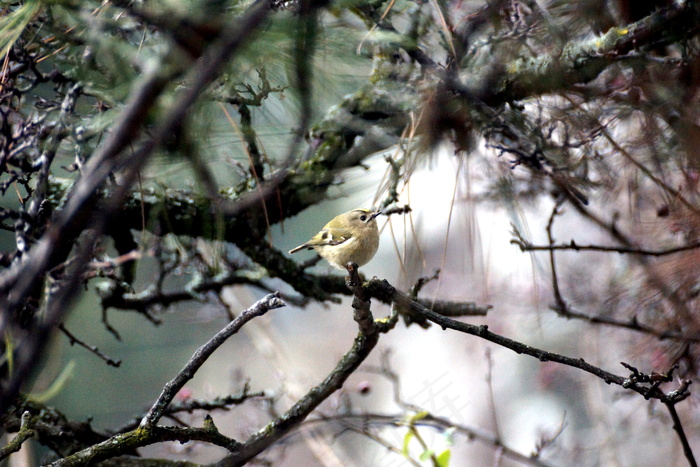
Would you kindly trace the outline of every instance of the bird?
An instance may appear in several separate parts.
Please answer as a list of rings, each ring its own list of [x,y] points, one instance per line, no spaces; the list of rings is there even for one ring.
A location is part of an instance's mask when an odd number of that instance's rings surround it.
[[[346,270],[346,263],[353,262],[360,266],[369,262],[378,250],[379,240],[379,233],[376,218],[382,212],[378,210],[360,208],[338,215],[329,222],[315,235],[308,241],[290,250],[289,255],[305,249],[314,250],[323,258],[335,268]]]

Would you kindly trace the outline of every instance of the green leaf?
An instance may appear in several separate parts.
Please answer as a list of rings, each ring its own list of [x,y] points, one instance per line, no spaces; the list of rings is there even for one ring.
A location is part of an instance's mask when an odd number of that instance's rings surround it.
[[[451,456],[451,450],[448,449],[444,451],[437,457],[437,465],[440,467],[449,467],[450,460]]]
[[[402,451],[402,453],[405,457],[409,457],[409,444],[411,440],[414,436],[413,432],[409,429],[404,437]]]
[[[425,418],[429,415],[428,411],[424,410],[413,415],[408,419],[408,424],[413,425],[418,421],[419,421]]]

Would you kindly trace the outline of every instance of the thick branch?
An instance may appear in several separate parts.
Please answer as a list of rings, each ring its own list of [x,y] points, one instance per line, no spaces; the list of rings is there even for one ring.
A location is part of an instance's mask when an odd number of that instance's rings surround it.
[[[633,50],[643,50],[694,36],[698,33],[698,10],[697,3],[688,1],[662,9],[647,17],[624,28],[612,28],[601,37],[582,41],[571,41],[559,50],[529,58],[521,57],[507,63],[498,65],[497,76],[474,76],[470,74],[468,80],[454,84],[455,89],[470,97],[478,99],[489,105],[493,105],[570,89],[573,84],[585,84],[597,77],[603,70],[619,61],[621,57]],[[493,70],[485,70],[486,75],[493,74]]]

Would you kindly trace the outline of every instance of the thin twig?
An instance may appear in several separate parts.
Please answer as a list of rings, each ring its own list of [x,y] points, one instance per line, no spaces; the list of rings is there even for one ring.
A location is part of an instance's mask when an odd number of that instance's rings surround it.
[[[566,310],[568,306],[563,297],[560,290],[555,258],[554,251],[549,252],[553,291],[556,303],[559,308]],[[555,242],[553,235],[553,226],[556,216],[561,213],[560,209],[563,199],[562,201],[558,201],[553,208],[546,227],[547,234],[550,245]]]
[[[586,251],[609,252],[621,254],[629,254],[651,256],[664,256],[686,251],[700,249],[700,242],[663,249],[648,249],[640,247],[624,246],[586,245],[579,245],[573,239],[567,244],[535,245],[521,238],[513,239],[509,242],[518,246],[523,251],[553,251],[558,250],[581,251]]]
[[[667,408],[673,421],[673,428],[676,432],[683,448],[683,452],[691,467],[697,467],[697,463],[686,435],[683,426],[676,410],[674,402],[668,402],[664,404]]]
[[[550,465],[540,459],[526,455],[511,448],[504,444],[497,436],[480,429],[457,423],[453,420],[428,413],[425,417],[415,421],[414,425],[444,430],[453,429],[465,436],[470,440],[476,440],[489,445],[501,451],[505,457],[527,465],[539,467],[549,467]],[[336,422],[342,423],[344,428],[361,433],[367,436],[369,432],[365,430],[368,426],[375,425],[383,427],[396,427],[397,423],[403,418],[403,414],[384,414],[366,413],[364,414],[342,414],[325,416],[315,419],[305,421],[303,425],[315,425],[323,423]],[[352,425],[353,422],[364,427],[361,431]]]
[[[657,329],[644,323],[640,323],[635,316],[628,320],[617,320],[611,317],[600,314],[596,315],[586,314],[576,310],[567,304],[566,308],[560,308],[556,306],[550,306],[551,309],[564,318],[570,318],[583,320],[593,324],[603,325],[621,328],[644,333],[654,336],[661,340],[670,339],[686,342],[700,342],[700,335],[696,334],[693,335],[669,329]]]
[[[86,349],[97,356],[104,361],[109,365],[115,367],[119,367],[121,364],[121,360],[112,358],[100,351],[99,348],[93,345],[90,345],[82,341],[69,331],[67,329],[63,323],[59,323],[58,327],[68,338],[71,345],[77,344],[82,347]]]

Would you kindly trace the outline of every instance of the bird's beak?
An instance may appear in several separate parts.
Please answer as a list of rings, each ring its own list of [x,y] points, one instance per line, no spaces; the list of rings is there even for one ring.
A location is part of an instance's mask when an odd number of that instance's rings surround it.
[[[374,219],[375,218],[381,214],[383,213],[381,211],[377,211],[373,213],[372,214],[370,218],[370,220]]]

